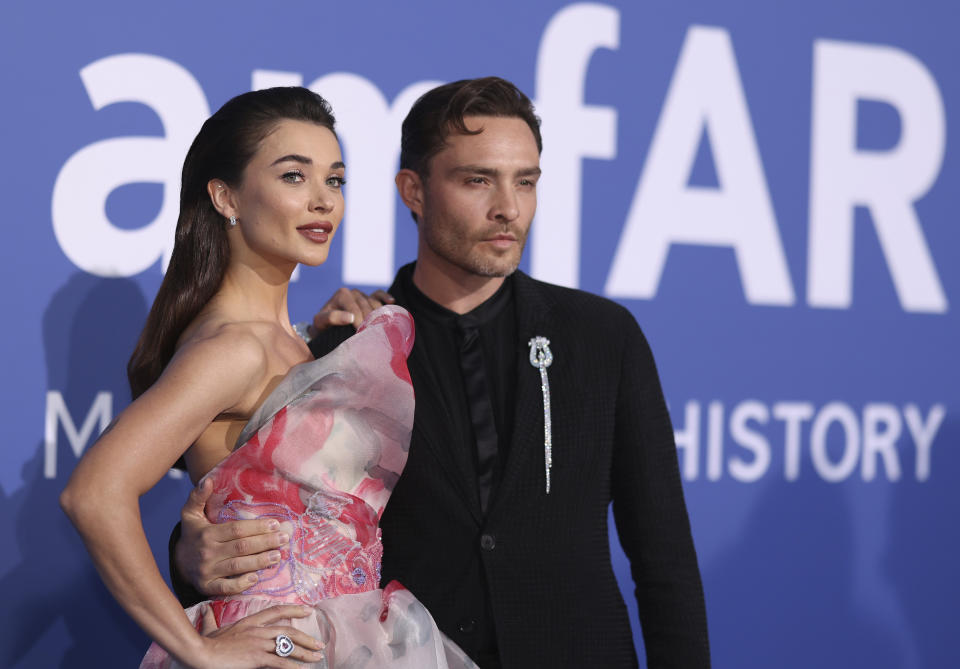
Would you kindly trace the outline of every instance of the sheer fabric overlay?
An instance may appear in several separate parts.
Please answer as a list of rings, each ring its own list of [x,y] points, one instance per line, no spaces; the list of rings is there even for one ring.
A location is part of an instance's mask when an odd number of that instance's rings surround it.
[[[414,596],[396,581],[380,589],[381,542],[378,521],[406,462],[413,423],[414,397],[406,362],[414,341],[413,319],[402,307],[387,305],[371,313],[354,335],[325,357],[295,366],[260,406],[241,433],[234,451],[205,476],[213,481],[214,491],[207,505],[208,518],[216,523],[240,519],[276,518],[290,538],[278,564],[258,572],[259,582],[241,595],[199,603],[185,612],[198,629],[206,611],[211,611],[218,626],[227,625],[278,603],[306,604],[314,608],[313,616],[285,622],[325,642],[327,660],[310,666],[327,669],[374,667],[475,667],[468,657],[438,630],[430,614]],[[141,664],[141,669],[181,666],[154,643]]]

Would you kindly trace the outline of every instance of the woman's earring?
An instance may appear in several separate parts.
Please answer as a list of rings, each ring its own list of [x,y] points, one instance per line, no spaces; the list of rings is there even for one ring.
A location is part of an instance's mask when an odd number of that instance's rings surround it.
[[[235,215],[231,215],[229,220],[229,224],[232,228],[233,227],[237,225],[237,218]]]

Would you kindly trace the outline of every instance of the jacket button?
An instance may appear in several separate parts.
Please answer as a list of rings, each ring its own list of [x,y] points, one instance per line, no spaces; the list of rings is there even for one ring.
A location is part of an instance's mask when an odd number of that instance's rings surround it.
[[[490,534],[482,534],[480,542],[481,548],[486,551],[492,551],[496,545],[496,541],[494,536]]]
[[[476,627],[476,621],[472,619],[464,619],[458,624],[458,628],[461,633],[466,634],[471,634],[475,631]]]

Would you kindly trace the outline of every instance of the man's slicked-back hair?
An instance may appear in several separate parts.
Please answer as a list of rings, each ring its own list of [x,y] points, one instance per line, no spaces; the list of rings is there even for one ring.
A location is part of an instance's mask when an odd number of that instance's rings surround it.
[[[426,179],[430,159],[444,148],[446,139],[451,133],[470,134],[480,134],[481,130],[470,131],[463,120],[470,116],[515,117],[524,121],[531,129],[539,152],[543,152],[540,130],[540,121],[529,98],[512,83],[498,77],[484,77],[461,80],[432,89],[419,98],[412,107],[402,125],[400,169],[410,169]]]

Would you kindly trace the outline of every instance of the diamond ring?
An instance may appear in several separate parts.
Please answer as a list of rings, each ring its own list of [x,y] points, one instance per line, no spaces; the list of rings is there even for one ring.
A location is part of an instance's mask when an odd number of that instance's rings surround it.
[[[294,651],[295,646],[289,636],[280,633],[275,639],[275,654],[281,657],[287,657]]]

